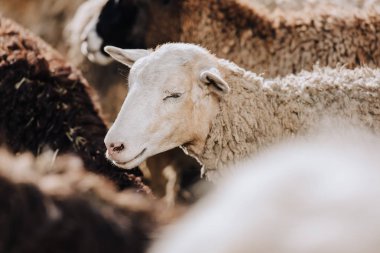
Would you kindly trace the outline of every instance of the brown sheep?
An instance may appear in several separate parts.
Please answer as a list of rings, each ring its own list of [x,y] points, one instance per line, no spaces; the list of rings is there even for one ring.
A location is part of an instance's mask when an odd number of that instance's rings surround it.
[[[119,171],[108,162],[104,156],[105,150],[103,140],[108,128],[99,114],[99,109],[95,100],[94,93],[86,81],[77,70],[68,65],[58,53],[52,49],[44,42],[6,18],[0,18],[0,105],[2,109],[0,113],[0,142],[6,145],[14,152],[30,151],[35,154],[39,154],[45,147],[55,150],[60,154],[65,153],[74,153],[82,158],[86,167],[90,170],[104,175],[112,179],[122,188],[131,186],[135,183],[140,188],[140,182]]]
[[[3,149],[0,149],[1,162],[0,167],[0,197],[2,201],[0,207],[0,252],[18,253],[37,252],[65,252],[80,253],[95,252],[99,253],[113,252],[140,253],[144,252],[152,239],[157,228],[168,222],[180,213],[168,209],[163,205],[142,195],[127,191],[119,192],[114,188],[112,183],[99,176],[84,170],[81,160],[72,156],[62,156],[55,159],[54,152],[46,152],[36,158],[29,154],[23,154],[15,157]]]

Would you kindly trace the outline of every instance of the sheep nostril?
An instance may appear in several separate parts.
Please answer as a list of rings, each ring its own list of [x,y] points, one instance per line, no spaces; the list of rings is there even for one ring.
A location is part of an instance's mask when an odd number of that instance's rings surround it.
[[[124,144],[111,144],[112,151],[115,152],[122,152],[120,151],[124,150]]]

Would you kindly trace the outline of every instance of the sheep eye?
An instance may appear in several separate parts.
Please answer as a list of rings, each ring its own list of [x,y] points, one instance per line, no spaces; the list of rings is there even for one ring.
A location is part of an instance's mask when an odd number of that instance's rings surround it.
[[[171,93],[171,94],[167,96],[162,100],[166,101],[165,100],[173,98],[174,99],[178,98],[182,96],[182,93]]]

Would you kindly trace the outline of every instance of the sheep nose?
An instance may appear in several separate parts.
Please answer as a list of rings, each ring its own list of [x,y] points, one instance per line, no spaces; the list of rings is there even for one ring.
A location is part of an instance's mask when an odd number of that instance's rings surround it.
[[[125,147],[123,143],[111,143],[108,148],[108,151],[110,154],[119,153],[124,150]]]

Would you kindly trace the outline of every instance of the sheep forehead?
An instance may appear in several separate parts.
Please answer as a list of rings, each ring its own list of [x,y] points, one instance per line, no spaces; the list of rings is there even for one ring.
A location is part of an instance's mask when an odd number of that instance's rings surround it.
[[[197,55],[210,56],[212,55],[205,49],[199,46],[193,44],[183,43],[168,43],[163,45],[162,45],[155,50],[155,54],[164,56],[167,55],[176,55],[181,57],[190,58],[190,59]]]
[[[150,55],[139,60],[133,65],[130,74],[130,83],[138,83],[141,85],[171,85],[171,80],[175,80],[187,78],[191,78],[191,69],[200,62],[210,57],[210,54],[204,49],[194,45],[179,43],[167,44],[162,46]]]
[[[136,69],[131,69],[129,80],[131,86],[137,85],[140,87],[144,87],[149,88],[163,86],[168,86],[176,84],[176,82],[178,86],[181,82],[177,81],[188,77],[186,71],[187,67],[181,64],[172,61],[168,63],[164,63],[160,61],[156,61],[155,59],[146,59],[150,62],[143,61],[138,65]]]

